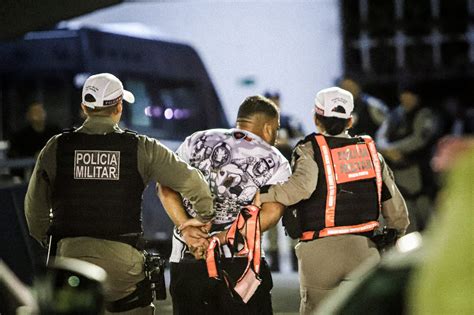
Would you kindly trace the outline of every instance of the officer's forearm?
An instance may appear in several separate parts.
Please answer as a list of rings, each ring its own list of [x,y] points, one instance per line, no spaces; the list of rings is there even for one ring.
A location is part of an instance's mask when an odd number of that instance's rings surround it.
[[[174,180],[173,185],[168,185],[171,189],[182,194],[182,196],[189,201],[201,221],[210,221],[215,215],[213,200],[208,184],[202,175],[198,170],[186,165],[186,170],[179,173],[179,180]],[[172,176],[178,177],[178,175],[169,175]]]
[[[166,186],[164,186],[157,184],[157,192],[160,199],[165,210],[172,221],[176,226],[179,226],[188,220],[189,218],[186,213],[183,205],[181,196],[176,192],[170,188]]]
[[[145,157],[143,160],[144,170],[146,170],[148,165],[151,174],[148,179],[153,180],[163,185],[167,186],[173,190],[180,193],[184,198],[188,199],[200,217],[209,220],[214,216],[213,199],[208,184],[200,171],[192,167],[167,148],[155,141],[150,141],[147,148],[147,143],[142,147]]]
[[[316,188],[319,169],[313,158],[313,150],[310,144],[309,145],[305,144],[296,148],[296,153],[299,157],[295,162],[293,173],[286,182],[273,185],[268,190],[262,189],[260,198],[262,202],[277,202],[287,206],[289,206],[309,198]]]

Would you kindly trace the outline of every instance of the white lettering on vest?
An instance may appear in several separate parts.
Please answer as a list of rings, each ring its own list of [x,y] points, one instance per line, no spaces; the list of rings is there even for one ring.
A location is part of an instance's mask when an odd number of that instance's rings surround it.
[[[120,180],[120,151],[110,151],[88,150],[75,150],[74,167],[74,179],[103,180]]]

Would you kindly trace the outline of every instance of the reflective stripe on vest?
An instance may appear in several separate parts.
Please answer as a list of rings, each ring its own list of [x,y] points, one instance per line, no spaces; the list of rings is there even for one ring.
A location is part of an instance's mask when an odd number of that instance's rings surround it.
[[[335,224],[335,218],[336,196],[336,183],[333,164],[330,152],[330,149],[323,135],[316,135],[316,140],[320,148],[324,167],[327,186],[327,193],[325,215],[325,227],[333,227]]]
[[[331,151],[323,135],[316,135],[315,137],[321,152],[321,155],[324,167],[327,186],[327,193],[325,213],[325,228],[319,231],[318,237],[347,234],[368,232],[373,230],[379,226],[378,221],[372,221],[356,225],[344,226],[335,226],[336,197],[337,193],[337,186],[334,165],[331,155]],[[374,142],[370,137],[363,137],[364,141],[370,153],[370,157],[375,170],[375,177],[377,189],[378,210],[381,211],[382,175],[380,162]],[[303,241],[314,239],[315,231],[304,231],[300,239]]]
[[[371,155],[372,162],[374,166],[375,170],[378,199],[379,211],[381,211],[382,189],[383,183],[381,166],[377,151],[373,139],[369,137],[363,137],[364,141],[368,147]]]
[[[357,225],[326,228],[319,232],[319,237],[323,237],[330,236],[347,234],[358,233],[368,232],[373,230],[379,226],[379,223],[376,221],[372,221]],[[301,241],[313,240],[315,232],[313,231],[307,231],[302,234],[300,239]]]

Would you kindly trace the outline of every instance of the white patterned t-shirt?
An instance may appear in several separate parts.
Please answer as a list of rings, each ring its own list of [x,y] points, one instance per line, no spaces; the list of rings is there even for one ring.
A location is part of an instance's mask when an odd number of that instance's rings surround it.
[[[242,206],[250,205],[256,193],[262,186],[274,184],[286,181],[291,174],[289,163],[283,155],[274,147],[270,145],[258,136],[248,131],[237,129],[212,129],[197,132],[186,138],[177,150],[177,154],[192,166],[200,170],[208,182],[212,193],[215,198],[215,204],[216,216],[213,222],[213,231],[221,231],[228,227],[237,217]],[[173,250],[170,258],[170,262],[179,262],[188,249],[181,237],[177,234],[175,229],[173,234]],[[188,201],[184,200],[186,210],[190,216],[195,217],[196,213]]]

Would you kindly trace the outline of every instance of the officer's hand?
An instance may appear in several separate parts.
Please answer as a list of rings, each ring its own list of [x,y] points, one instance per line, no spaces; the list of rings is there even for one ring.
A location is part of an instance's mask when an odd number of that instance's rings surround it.
[[[205,259],[206,254],[208,246],[209,246],[209,240],[205,238],[198,238],[190,237],[187,233],[183,233],[183,237],[191,252],[194,255],[196,259]]]
[[[207,227],[203,227],[187,226],[183,228],[182,229],[181,225],[179,229],[182,236],[187,235],[185,236],[190,237],[198,239],[205,238],[205,239],[209,237]]]
[[[190,247],[190,250],[191,252],[194,256],[196,260],[205,259],[206,259],[207,249],[209,247],[205,246],[199,246],[197,247]]]
[[[181,231],[185,230],[188,227],[195,227],[200,228],[200,229],[202,232],[207,234],[211,227],[211,222],[204,223],[195,218],[192,218],[181,224],[178,228]]]

